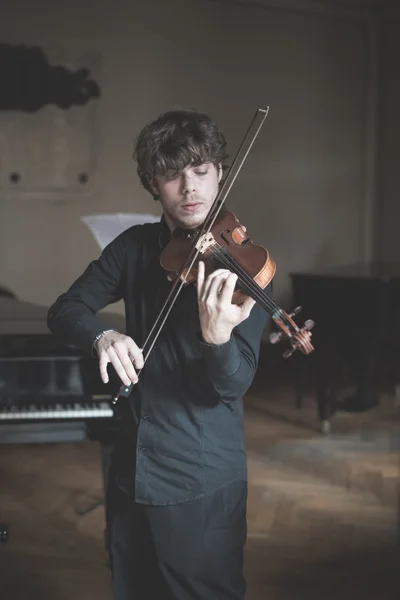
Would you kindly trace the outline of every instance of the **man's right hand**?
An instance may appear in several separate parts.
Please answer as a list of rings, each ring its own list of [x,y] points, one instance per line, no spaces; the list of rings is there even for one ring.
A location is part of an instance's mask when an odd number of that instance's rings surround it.
[[[107,365],[111,363],[120,379],[125,386],[138,383],[138,376],[136,371],[141,369],[144,364],[142,351],[136,344],[132,338],[116,331],[108,331],[96,342],[95,346],[99,359],[99,366],[101,378],[104,383],[108,383],[109,379],[107,369]]]

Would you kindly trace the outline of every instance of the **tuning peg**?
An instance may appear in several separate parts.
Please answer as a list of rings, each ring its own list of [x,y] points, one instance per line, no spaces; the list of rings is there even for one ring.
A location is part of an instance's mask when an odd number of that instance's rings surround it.
[[[312,320],[307,320],[304,324],[304,329],[310,331],[314,328],[315,324],[316,323]]]
[[[270,334],[269,339],[270,343],[275,344],[279,343],[284,336],[284,333],[282,332],[274,332]]]
[[[297,307],[293,309],[293,311],[288,315],[292,318],[299,314],[301,312],[302,308],[302,306],[297,306]]]

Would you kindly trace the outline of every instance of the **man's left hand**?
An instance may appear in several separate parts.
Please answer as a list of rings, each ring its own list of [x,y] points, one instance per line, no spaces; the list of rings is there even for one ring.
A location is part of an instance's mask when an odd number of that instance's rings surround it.
[[[204,262],[200,261],[198,267],[197,290],[200,322],[203,340],[207,343],[218,345],[225,343],[230,339],[233,329],[243,321],[248,318],[252,309],[256,302],[248,296],[241,305],[232,304],[232,298],[238,276],[225,269],[218,269],[213,272],[206,278]]]

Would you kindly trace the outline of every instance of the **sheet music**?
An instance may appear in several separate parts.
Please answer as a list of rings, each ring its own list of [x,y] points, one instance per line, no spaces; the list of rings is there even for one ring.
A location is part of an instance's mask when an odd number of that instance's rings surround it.
[[[160,221],[160,216],[150,214],[132,213],[115,213],[113,214],[99,214],[83,216],[81,219],[88,227],[102,250],[114,239],[124,231],[134,225],[146,223],[156,222]]]

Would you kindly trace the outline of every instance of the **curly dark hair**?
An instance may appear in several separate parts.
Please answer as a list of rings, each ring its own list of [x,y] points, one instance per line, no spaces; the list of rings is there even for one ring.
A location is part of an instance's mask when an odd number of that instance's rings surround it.
[[[143,128],[136,140],[133,156],[138,165],[137,170],[140,179],[145,189],[149,191],[156,200],[157,198],[152,189],[151,183],[168,172],[173,175],[177,174],[190,164],[194,166],[206,163],[212,163],[217,166],[221,164],[223,169],[227,169],[225,162],[227,158],[225,138],[212,118],[205,114],[192,109],[174,109],[163,114]]]

